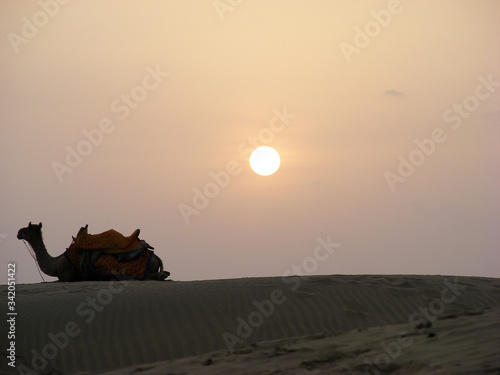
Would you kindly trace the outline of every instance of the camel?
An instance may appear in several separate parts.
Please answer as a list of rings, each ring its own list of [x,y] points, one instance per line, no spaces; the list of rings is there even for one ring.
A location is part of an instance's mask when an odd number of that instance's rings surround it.
[[[82,281],[76,269],[64,253],[56,257],[52,257],[48,252],[44,244],[41,231],[42,225],[41,221],[38,225],[30,223],[28,227],[20,229],[17,236],[18,239],[27,241],[34,250],[39,267],[41,271],[50,276],[57,277],[62,282],[67,282]],[[161,281],[165,280],[171,273],[163,270],[163,264],[161,259],[154,253],[148,266],[145,279]]]

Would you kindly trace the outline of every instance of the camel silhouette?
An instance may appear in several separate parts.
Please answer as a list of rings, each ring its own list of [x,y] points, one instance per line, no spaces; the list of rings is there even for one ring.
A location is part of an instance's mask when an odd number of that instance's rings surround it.
[[[75,267],[64,253],[56,257],[52,257],[48,252],[44,244],[41,231],[42,223],[34,224],[30,222],[28,226],[19,230],[17,237],[18,239],[27,241],[31,246],[35,252],[36,260],[42,272],[53,277],[57,277],[59,281],[66,282],[82,281],[83,279]],[[155,254],[153,254],[147,268],[144,279],[163,281],[171,274],[163,269],[163,261]],[[134,260],[130,260],[132,263]]]

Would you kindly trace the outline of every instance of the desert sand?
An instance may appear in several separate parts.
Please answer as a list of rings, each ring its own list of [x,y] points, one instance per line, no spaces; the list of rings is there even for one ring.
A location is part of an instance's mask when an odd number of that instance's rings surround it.
[[[128,281],[22,284],[16,286],[15,368],[8,365],[9,359],[2,358],[0,372],[11,374],[245,374],[500,374],[500,279],[474,277],[374,275],[336,275],[330,276],[252,278],[183,282]],[[4,318],[7,312],[7,287],[3,284],[0,288]],[[6,344],[8,322],[3,318],[0,327]]]

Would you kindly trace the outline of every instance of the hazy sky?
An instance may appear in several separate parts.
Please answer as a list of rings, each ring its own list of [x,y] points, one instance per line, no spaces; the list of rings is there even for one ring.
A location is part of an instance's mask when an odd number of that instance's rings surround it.
[[[288,272],[323,274],[450,274],[500,277],[500,126],[500,1],[308,1],[304,0],[102,1],[0,1],[0,266],[6,271],[8,261],[18,262],[17,282],[41,282],[32,259],[16,235],[19,228],[42,220],[45,243],[52,256],[61,254],[82,225],[89,224],[90,234],[113,228],[129,236],[136,227],[161,256],[173,279],[182,280],[281,275]],[[263,178],[249,168],[250,151],[258,145],[270,145],[281,154],[281,168],[274,174]]]

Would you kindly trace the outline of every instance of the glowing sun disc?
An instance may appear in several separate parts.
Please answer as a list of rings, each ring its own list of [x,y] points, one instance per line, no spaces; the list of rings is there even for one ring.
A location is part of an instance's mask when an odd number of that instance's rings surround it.
[[[278,152],[272,148],[267,146],[261,146],[254,150],[251,155],[249,160],[252,170],[256,173],[262,176],[267,176],[272,174],[276,172],[280,165],[280,158]]]

